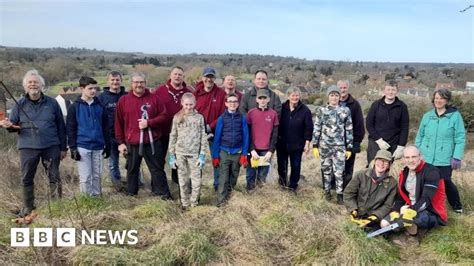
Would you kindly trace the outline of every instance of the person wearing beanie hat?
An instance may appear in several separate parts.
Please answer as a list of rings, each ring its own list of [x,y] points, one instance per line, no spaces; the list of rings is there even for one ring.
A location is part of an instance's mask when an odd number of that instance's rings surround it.
[[[343,174],[345,166],[345,160],[351,157],[352,153],[353,138],[351,114],[348,108],[339,105],[340,95],[340,89],[334,85],[327,88],[328,104],[318,109],[315,116],[313,136],[313,153],[316,158],[321,157],[321,167],[323,178],[323,182],[326,200],[330,201],[331,197],[330,191],[332,175],[334,175],[336,182],[337,204],[343,204]]]
[[[350,213],[351,220],[363,227],[377,229],[382,218],[389,214],[397,193],[397,182],[393,177],[389,175],[390,167],[392,160],[392,154],[386,150],[379,150],[375,157],[373,167],[356,172],[344,191],[344,203],[347,209]]]

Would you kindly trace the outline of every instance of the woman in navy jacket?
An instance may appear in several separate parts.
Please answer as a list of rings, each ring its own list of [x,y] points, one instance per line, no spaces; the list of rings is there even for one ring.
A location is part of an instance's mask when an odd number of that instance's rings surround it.
[[[303,152],[309,152],[311,148],[311,143],[313,128],[313,124],[311,112],[307,106],[300,101],[301,93],[300,88],[294,87],[290,87],[287,91],[288,100],[282,105],[281,118],[279,128],[279,133],[277,145],[277,156],[279,179],[279,184],[284,187],[288,187],[291,191],[296,191],[300,177],[302,154]],[[290,160],[291,170],[289,183],[288,180],[288,157]]]

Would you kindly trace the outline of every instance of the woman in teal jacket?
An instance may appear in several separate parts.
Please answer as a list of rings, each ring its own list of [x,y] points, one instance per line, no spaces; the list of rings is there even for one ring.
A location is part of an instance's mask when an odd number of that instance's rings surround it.
[[[446,195],[449,203],[455,212],[459,213],[463,212],[462,206],[457,188],[451,179],[453,169],[456,170],[460,168],[463,157],[466,138],[464,125],[462,117],[459,111],[455,108],[449,105],[452,96],[450,91],[446,89],[439,89],[434,93],[432,102],[435,108],[423,115],[416,138],[416,145],[420,150],[426,162],[436,166],[439,170],[440,174],[445,180]]]

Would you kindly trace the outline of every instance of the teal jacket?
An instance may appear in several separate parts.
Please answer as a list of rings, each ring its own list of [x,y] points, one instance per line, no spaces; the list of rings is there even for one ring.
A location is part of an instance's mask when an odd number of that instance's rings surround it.
[[[425,113],[420,124],[416,138],[416,146],[420,148],[422,154],[426,162],[435,166],[449,166],[452,158],[463,160],[464,150],[466,140],[465,129],[462,117],[459,111],[453,107],[449,107],[443,115],[438,116],[435,109]]]

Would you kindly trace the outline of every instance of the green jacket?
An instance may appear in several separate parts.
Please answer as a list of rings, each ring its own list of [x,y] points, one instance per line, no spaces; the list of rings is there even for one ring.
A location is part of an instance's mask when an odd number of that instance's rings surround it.
[[[364,170],[356,172],[344,191],[344,203],[349,211],[357,209],[359,215],[374,215],[381,219],[388,215],[391,209],[395,199],[397,191],[397,181],[392,176],[388,176],[378,184],[376,184],[372,181],[371,174],[372,169]]]
[[[450,166],[452,157],[461,160],[463,159],[466,138],[464,124],[460,113],[455,107],[449,107],[443,115],[438,116],[434,109],[424,114],[417,133],[415,144],[420,150],[426,162],[435,166]]]

